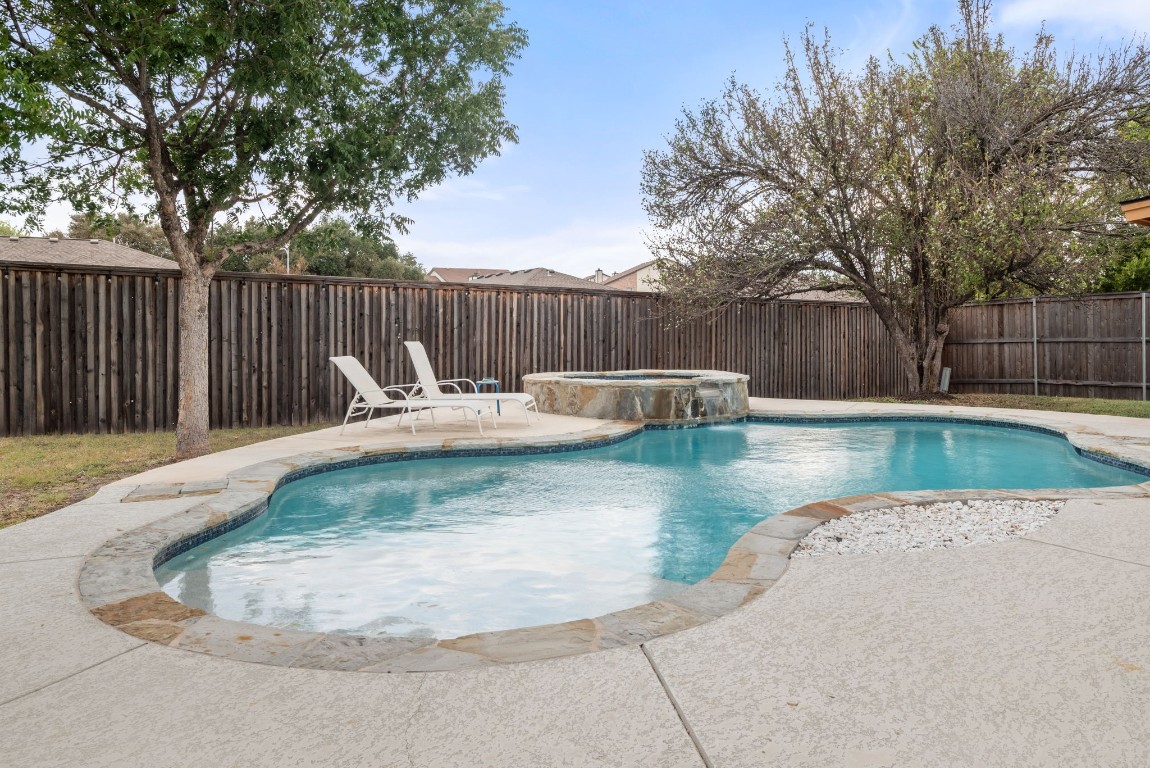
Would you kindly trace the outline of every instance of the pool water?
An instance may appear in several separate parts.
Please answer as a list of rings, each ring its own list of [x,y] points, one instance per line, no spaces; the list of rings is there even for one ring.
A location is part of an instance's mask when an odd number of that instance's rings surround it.
[[[904,422],[839,425],[734,424],[686,430],[651,430],[613,446],[558,454],[408,461],[328,472],[292,482],[274,493],[267,515],[172,559],[155,571],[165,591],[183,602],[229,619],[310,631],[445,637],[597,616],[666,596],[713,573],[734,541],[763,518],[812,501],[866,492],[935,489],[1093,487],[1143,482],[1145,477],[1080,457],[1065,440],[1022,430],[954,424]]]

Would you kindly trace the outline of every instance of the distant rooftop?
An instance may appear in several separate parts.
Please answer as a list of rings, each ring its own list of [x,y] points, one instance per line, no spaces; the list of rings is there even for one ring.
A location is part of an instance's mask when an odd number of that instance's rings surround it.
[[[178,270],[177,262],[105,240],[90,240],[38,237],[0,237],[0,261],[60,265],[108,267],[124,267],[157,270]]]
[[[427,279],[442,282],[467,282],[477,278],[506,272],[508,270],[502,269],[472,268],[453,268],[435,267],[428,272]]]
[[[621,272],[613,274],[603,281],[604,287],[625,290],[644,292],[655,292],[658,282],[659,272],[654,267],[656,260],[649,260]],[[641,280],[641,275],[645,270],[649,273]]]
[[[1150,226],[1150,196],[1146,196],[1130,200],[1122,201],[1120,205],[1125,217],[1128,222],[1138,224],[1145,226]]]
[[[546,268],[534,268],[525,270],[505,271],[474,278],[470,282],[486,285],[529,286],[534,287],[565,288],[578,288],[598,290],[603,290],[604,287],[594,282]]]
[[[830,291],[816,290],[812,290],[806,292],[785,297],[787,299],[819,302],[836,303],[866,303],[866,299],[861,294],[847,290]]]
[[[816,287],[818,284],[815,279],[808,275],[800,275],[792,278],[788,283],[791,290],[809,286],[808,290],[783,297],[784,299],[837,303],[865,303],[866,299],[859,292],[850,290],[823,290]]]

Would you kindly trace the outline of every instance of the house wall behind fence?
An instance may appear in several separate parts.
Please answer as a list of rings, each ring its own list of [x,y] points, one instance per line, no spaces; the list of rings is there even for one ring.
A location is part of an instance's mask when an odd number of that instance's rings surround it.
[[[905,390],[890,340],[874,313],[864,305],[748,301],[726,309],[713,318],[680,323],[661,317],[658,299],[646,294],[545,290],[271,275],[221,274],[211,284],[210,396],[213,427],[295,424],[340,420],[352,393],[327,358],[348,353],[359,358],[383,386],[415,379],[401,343],[412,338],[423,342],[442,378],[494,376],[508,389],[520,389],[522,375],[530,372],[654,368],[704,368],[748,373],[753,396],[830,399],[890,395]],[[70,432],[123,432],[174,429],[176,419],[178,275],[121,269],[103,270],[0,264],[0,435]]]

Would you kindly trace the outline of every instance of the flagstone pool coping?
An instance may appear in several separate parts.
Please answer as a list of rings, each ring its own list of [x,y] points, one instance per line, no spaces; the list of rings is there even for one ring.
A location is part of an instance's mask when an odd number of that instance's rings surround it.
[[[443,671],[552,658],[636,645],[712,621],[751,602],[781,579],[799,542],[822,522],[860,511],[934,502],[979,499],[1137,498],[1150,496],[1150,483],[1091,489],[928,491],[866,494],[815,502],[763,520],[737,540],[718,569],[708,578],[669,597],[605,615],[561,623],[439,639],[296,631],[228,620],[180,603],[161,590],[153,569],[179,553],[240,526],[265,512],[272,493],[284,484],[317,473],[369,464],[430,458],[550,453],[589,449],[621,442],[652,426],[614,420],[584,433],[514,438],[411,439],[397,445],[394,440],[299,454],[242,467],[220,480],[145,484],[135,487],[121,501],[140,504],[202,494],[206,499],[192,508],[110,538],[83,562],[78,587],[83,604],[100,620],[137,638],[193,652],[284,667],[386,673]],[[803,423],[899,421],[926,421],[1008,427],[1041,432],[1064,438],[1083,456],[1145,475],[1150,474],[1148,457],[1133,455],[1126,439],[1087,429],[1061,429],[1038,418],[966,415],[924,412],[861,414],[758,411],[746,418],[751,421]]]

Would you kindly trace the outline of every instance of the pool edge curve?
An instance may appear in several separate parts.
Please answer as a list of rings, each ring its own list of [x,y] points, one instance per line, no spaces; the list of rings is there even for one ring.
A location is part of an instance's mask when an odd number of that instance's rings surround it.
[[[670,597],[599,616],[561,623],[473,634],[455,638],[429,639],[392,636],[374,637],[290,630],[227,620],[179,602],[162,591],[152,569],[177,554],[246,523],[265,512],[272,493],[286,483],[320,472],[391,461],[457,456],[516,455],[583,450],[621,442],[655,426],[629,422],[605,422],[600,428],[560,438],[466,439],[329,449],[254,464],[230,473],[224,490],[190,509],[131,530],[109,540],[84,560],[78,581],[83,604],[103,622],[143,640],[215,656],[287,667],[349,671],[388,672],[442,671],[547,659],[636,645],[721,618],[760,596],[783,576],[798,542],[823,522],[860,511],[906,505],[972,499],[1046,499],[1150,497],[1147,484],[1081,489],[999,490],[883,492],[818,501],[761,520],[732,545],[720,567],[707,578]],[[821,423],[913,421],[975,424],[1036,431],[1066,439],[1081,456],[1117,467],[1150,475],[1150,462],[1144,464],[1113,450],[1078,443],[1081,435],[1014,416],[1008,418],[916,413],[822,415],[753,411],[746,420],[757,422]]]

